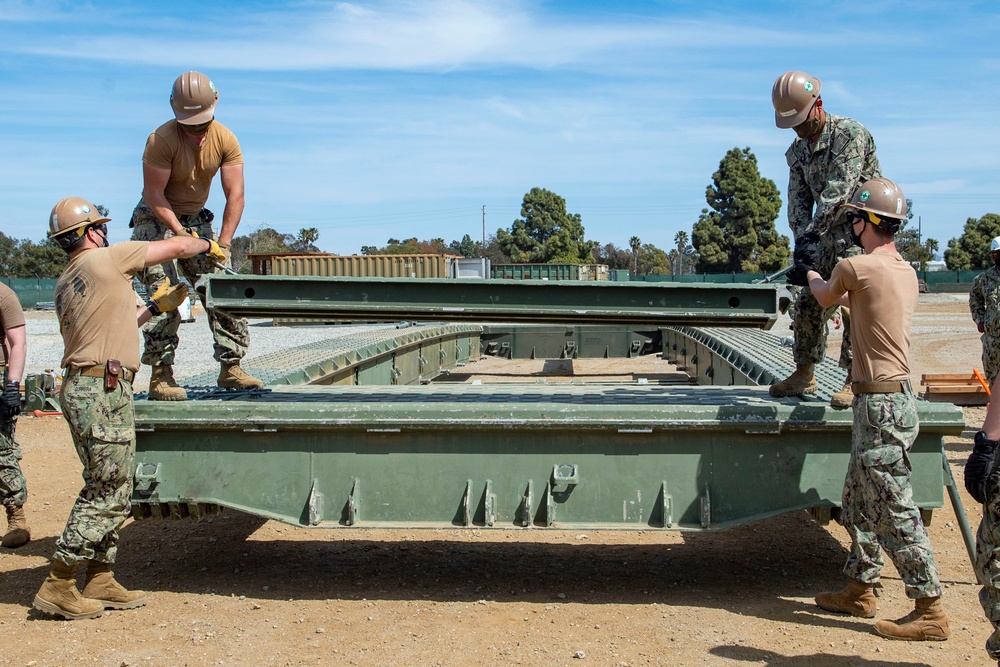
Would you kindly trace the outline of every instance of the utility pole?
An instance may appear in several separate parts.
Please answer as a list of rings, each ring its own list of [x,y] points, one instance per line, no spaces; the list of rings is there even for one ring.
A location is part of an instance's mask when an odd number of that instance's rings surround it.
[[[485,239],[486,241],[485,224],[485,205],[483,205],[482,208],[482,256],[485,256],[485,250],[486,246]]]

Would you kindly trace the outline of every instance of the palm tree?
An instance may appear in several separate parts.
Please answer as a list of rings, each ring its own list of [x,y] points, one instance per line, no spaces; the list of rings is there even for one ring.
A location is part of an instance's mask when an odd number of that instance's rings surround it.
[[[678,265],[679,263],[678,273],[683,275],[683,268],[684,254],[688,244],[688,234],[684,231],[679,231],[675,234],[674,241],[677,246],[678,254]]]
[[[641,242],[638,236],[632,236],[629,241],[629,245],[632,251],[633,259],[633,273],[637,275],[637,262],[639,250],[641,246]]]

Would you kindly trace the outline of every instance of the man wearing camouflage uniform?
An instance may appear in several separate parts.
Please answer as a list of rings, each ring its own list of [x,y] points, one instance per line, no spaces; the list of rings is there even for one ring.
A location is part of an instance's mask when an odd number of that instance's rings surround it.
[[[991,241],[990,256],[995,265],[975,277],[971,288],[969,301],[972,318],[981,334],[983,370],[990,386],[1000,371],[1000,236]]]
[[[0,542],[5,548],[16,548],[30,541],[30,528],[27,523],[24,507],[27,497],[26,483],[19,464],[21,452],[15,437],[16,422],[21,410],[21,397],[20,384],[23,374],[27,350],[25,320],[22,308],[16,295],[6,284],[0,283],[0,375],[3,381],[3,390],[0,396],[0,501],[6,512],[8,527]]]
[[[947,639],[950,633],[947,616],[940,601],[942,590],[935,565],[932,546],[912,496],[908,453],[919,431],[915,399],[910,382],[908,361],[910,329],[918,297],[917,274],[895,249],[894,236],[905,218],[906,200],[900,188],[889,179],[877,178],[864,182],[848,204],[851,234],[861,243],[865,254],[845,258],[836,265],[828,281],[812,267],[798,262],[789,277],[797,284],[806,282],[822,308],[848,304],[852,313],[851,328],[855,345],[853,393],[853,432],[851,456],[843,493],[841,521],[853,540],[844,570],[850,579],[844,590],[817,594],[815,603],[826,610],[873,618],[877,609],[873,588],[882,570],[882,549],[889,555],[904,583],[907,596],[916,601],[914,611],[897,621],[881,620],[874,625],[875,632],[885,638],[918,641]]]
[[[861,253],[852,243],[844,205],[863,182],[881,175],[873,138],[865,127],[853,119],[826,113],[820,95],[821,81],[800,71],[790,71],[780,76],[772,88],[772,98],[777,128],[794,128],[798,136],[786,152],[786,160],[790,170],[788,192],[788,217],[797,255],[810,254],[815,268],[827,280],[839,258]],[[798,296],[793,323],[795,372],[769,388],[770,395],[776,397],[796,396],[817,391],[813,368],[826,354],[828,333],[827,324],[837,307],[822,308],[807,287]],[[843,388],[832,397],[831,405],[838,408],[850,407],[852,398],[850,390],[852,360],[847,318],[845,312],[845,331],[841,347],[840,366],[847,369],[847,378]]]
[[[132,380],[139,367],[139,326],[152,316],[175,309],[187,295],[186,286],[165,284],[143,305],[138,305],[131,281],[144,268],[168,261],[206,254],[221,261],[226,256],[214,240],[182,236],[149,243],[132,241],[108,246],[106,219],[90,202],[75,196],[58,201],[49,216],[50,237],[69,254],[69,262],[57,282],[55,293],[56,312],[64,344],[63,375],[59,401],[83,467],[84,484],[72,508],[64,530],[57,540],[51,571],[33,600],[35,609],[72,620],[99,617],[105,609],[128,609],[146,604],[147,594],[122,587],[116,580],[111,568],[116,559],[120,527],[129,514],[135,463],[135,436]],[[86,582],[81,595],[76,586],[76,570],[86,561]]]
[[[213,117],[219,95],[213,83],[203,73],[188,71],[175,80],[170,98],[175,117],[149,134],[143,156],[143,194],[134,211],[130,225],[134,228],[132,240],[155,241],[174,235],[196,235],[202,238],[216,239],[212,226],[214,214],[205,207],[214,175],[219,172],[226,201],[218,243],[225,250],[227,264],[230,245],[238,227],[244,207],[243,157],[236,136]],[[186,390],[176,384],[172,368],[179,337],[180,314],[171,312],[153,318],[144,330],[145,346],[141,361],[153,367],[148,394],[151,400],[187,400]],[[218,387],[248,389],[263,387],[263,382],[245,372],[240,365],[250,343],[246,319],[232,317],[206,309],[214,341],[214,357],[221,365]],[[224,271],[205,256],[177,262],[184,277],[193,285],[204,275]],[[178,283],[177,268],[171,262],[140,271],[139,278],[151,292],[168,280]]]

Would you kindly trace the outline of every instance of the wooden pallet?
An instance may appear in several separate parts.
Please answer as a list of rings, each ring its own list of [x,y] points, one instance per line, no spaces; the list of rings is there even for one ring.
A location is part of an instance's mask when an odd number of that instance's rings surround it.
[[[972,373],[966,374],[925,374],[921,376],[921,385],[925,387],[923,395],[926,400],[938,402],[948,402],[961,406],[968,406],[985,405],[989,403],[989,396],[978,378]]]

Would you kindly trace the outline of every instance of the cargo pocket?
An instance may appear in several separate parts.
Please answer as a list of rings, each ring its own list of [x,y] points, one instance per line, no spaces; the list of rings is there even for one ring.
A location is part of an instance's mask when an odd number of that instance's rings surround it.
[[[90,461],[89,472],[94,479],[113,488],[118,488],[127,484],[131,478],[134,461],[134,448],[131,446],[135,431],[127,426],[102,423],[94,423],[91,428],[90,448],[89,457]]]

